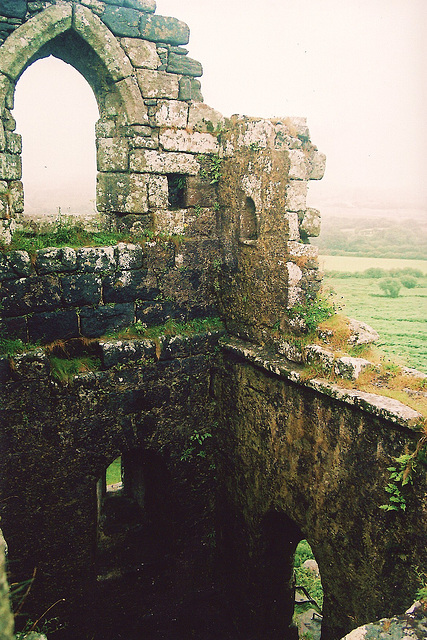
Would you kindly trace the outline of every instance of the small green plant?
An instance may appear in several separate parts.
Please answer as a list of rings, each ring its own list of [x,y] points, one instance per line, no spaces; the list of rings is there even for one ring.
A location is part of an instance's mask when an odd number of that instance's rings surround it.
[[[394,464],[386,469],[390,472],[388,485],[384,488],[389,497],[389,502],[378,507],[385,511],[406,511],[407,506],[406,499],[405,487],[412,484],[415,471],[419,460],[425,459],[427,443],[427,436],[423,435],[420,439],[415,450],[411,453],[405,453],[398,457],[393,458]]]
[[[261,147],[259,142],[253,142],[249,144],[249,149],[252,151],[258,151],[262,148]]]
[[[195,458],[207,458],[207,452],[205,448],[205,442],[207,439],[212,438],[212,434],[209,432],[202,432],[195,429],[193,433],[190,437],[190,446],[183,451],[180,457],[180,461],[189,461]]]
[[[68,359],[53,356],[50,358],[51,372],[52,376],[57,379],[60,383],[65,384],[71,381],[73,377],[79,374],[91,371],[95,371],[100,369],[100,361],[98,358],[90,357],[84,357]]]
[[[218,212],[220,209],[220,205],[218,201],[216,201],[213,206],[214,211]]]
[[[302,320],[305,326],[309,332],[314,331],[320,323],[336,314],[335,306],[327,299],[321,295],[319,295],[312,300],[307,301],[305,304],[296,304],[289,312],[290,317]]]
[[[221,171],[222,159],[217,155],[211,157],[210,162],[210,184],[217,184],[221,177]]]
[[[195,214],[196,218],[198,218],[202,211],[202,207],[200,205],[196,205],[195,208]]]
[[[200,176],[205,180],[209,181],[213,185],[218,184],[221,177],[221,173],[222,159],[217,155],[215,155],[210,157],[208,161],[202,156],[199,157],[200,167]]]

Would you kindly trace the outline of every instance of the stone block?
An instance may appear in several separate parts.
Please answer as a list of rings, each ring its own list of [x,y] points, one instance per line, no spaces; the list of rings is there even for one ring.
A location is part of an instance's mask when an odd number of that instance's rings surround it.
[[[320,235],[321,219],[320,212],[315,209],[309,208],[304,212],[300,227],[301,231],[309,237],[316,237]]]
[[[116,266],[116,262],[114,250],[114,247],[85,247],[77,250],[77,270],[86,273],[92,273],[113,271]]]
[[[112,79],[115,82],[131,75],[133,70],[128,58],[122,48],[112,34],[106,27],[101,20],[88,9],[77,4],[74,8],[73,25],[75,31],[85,40],[101,59],[107,68]],[[105,10],[107,14],[114,12],[114,8],[110,7]]]
[[[90,338],[96,338],[118,329],[124,328],[132,324],[135,319],[133,303],[125,303],[123,304],[116,304],[94,308],[84,307],[80,312],[80,329],[82,336]]]
[[[213,133],[221,130],[225,125],[225,117],[218,111],[201,102],[197,102],[190,105],[188,123],[189,127],[196,131]]]
[[[372,367],[372,363],[362,358],[346,356],[335,359],[334,367],[334,371],[336,375],[342,378],[352,380],[356,380],[367,368]]]
[[[156,0],[124,0],[124,7],[127,7],[139,10],[140,11],[152,13],[156,11]]]
[[[117,260],[117,268],[124,270],[138,269],[142,268],[144,255],[143,249],[141,245],[137,244],[123,243],[119,243],[116,250]]]
[[[285,222],[285,230],[288,240],[294,241],[298,241],[300,238],[299,227],[298,214],[295,212],[289,212],[285,213]]]
[[[12,236],[17,227],[16,221],[13,219],[0,219],[0,239],[6,244],[10,244],[11,240],[12,240]]]
[[[294,212],[303,211],[306,209],[306,201],[308,186],[306,181],[301,181],[291,180],[287,186],[286,191],[286,211]]]
[[[101,16],[103,13],[105,9],[105,3],[101,0],[81,0],[81,4],[91,9],[93,13],[97,14],[95,15]]]
[[[30,59],[41,49],[43,45],[53,39],[60,34],[71,28],[72,24],[72,15],[73,7],[68,4],[63,4],[48,7],[44,11],[22,25],[11,33],[7,40],[7,47],[2,47],[0,54],[0,72],[9,77],[14,79],[18,78]]]
[[[3,282],[3,285],[0,291],[3,307],[2,312],[5,317],[18,316],[24,315],[28,313],[47,311],[55,308],[59,306],[61,298],[61,291],[58,279],[52,276],[37,276],[35,277],[23,278],[12,281]]]
[[[117,133],[116,126],[116,121],[113,119],[101,119],[96,122],[95,127],[96,138],[110,138],[115,137]]]
[[[38,349],[29,353],[25,353],[21,355],[14,355],[13,358],[12,377],[15,379],[36,379],[45,378],[48,376],[50,368],[49,361],[47,356],[42,349]]]
[[[156,302],[144,302],[136,305],[136,316],[137,320],[143,322],[148,326],[152,326],[162,324],[171,318],[179,317],[179,310],[174,303],[169,301],[163,302],[160,301]]]
[[[115,88],[121,99],[121,103],[117,109],[117,114],[120,115],[126,125],[145,125],[149,123],[147,109],[142,99],[141,92],[138,84],[135,78],[126,78],[116,83]],[[125,105],[125,112],[123,109],[123,105]]]
[[[12,317],[10,318],[4,318],[0,323],[0,335],[10,339],[20,339],[23,343],[27,342],[27,317]]]
[[[183,234],[185,230],[185,221],[186,209],[178,209],[170,210],[166,209],[154,213],[154,228],[157,233],[163,233],[169,235]]]
[[[0,252],[0,282],[5,280],[16,279],[16,274],[12,268],[7,257]]]
[[[186,153],[201,154],[217,154],[219,150],[218,142],[216,137],[209,133],[201,133],[197,132],[191,133],[185,130],[167,130],[159,134],[160,145],[167,151],[178,151]]]
[[[161,127],[180,128],[184,129],[187,125],[189,108],[187,103],[182,101],[168,100],[159,100],[157,106],[153,108],[153,122],[155,126]]]
[[[198,77],[203,75],[203,68],[200,62],[186,56],[182,55],[178,55],[171,52],[168,60],[167,71],[171,73],[175,73],[194,77]]]
[[[168,208],[168,181],[166,176],[156,175],[150,175],[148,179],[148,205],[150,209],[164,209]]]
[[[197,175],[199,169],[199,165],[194,155],[184,153],[162,152],[140,149],[134,149],[130,155],[130,167],[132,171],[143,173],[150,173],[169,174],[173,173],[193,175]]]
[[[7,104],[7,97],[10,93],[12,85],[10,80],[4,75],[0,73],[0,107],[2,111]],[[4,129],[2,123],[2,135],[4,135]],[[2,141],[3,145],[5,146],[5,141]],[[5,148],[3,147],[2,151]]]
[[[304,357],[307,364],[315,365],[319,366],[321,374],[328,374],[331,372],[334,365],[334,356],[332,352],[318,345],[309,345],[304,348]]]
[[[179,89],[179,80],[177,76],[173,74],[169,74],[163,71],[156,71],[148,69],[138,69],[137,72],[138,85],[144,98],[159,98],[178,99]]]
[[[58,340],[66,340],[72,338],[78,337],[79,333],[77,312],[72,308],[67,310],[60,310],[48,313],[38,313],[34,314],[28,318],[28,327],[29,341],[34,342],[39,341],[43,343],[49,343]]]
[[[22,135],[12,132],[7,132],[6,135],[6,150],[12,154],[18,154],[22,153]]]
[[[6,132],[9,131],[14,131],[16,128],[16,121],[9,109],[5,109],[3,113],[3,125]]]
[[[112,137],[114,138],[102,138],[97,141],[97,165],[98,171],[107,172],[114,172],[127,171],[128,165],[129,144],[127,138]]]
[[[147,278],[147,271],[143,269],[138,270],[124,271],[118,271],[111,275],[106,277],[103,282],[103,295],[105,303],[117,303],[132,302],[138,300],[150,300],[158,294],[158,288],[153,289],[151,285],[151,280]]]
[[[161,62],[157,52],[156,45],[154,42],[145,41],[137,38],[121,38],[120,42],[134,67],[139,68],[145,68],[155,70],[160,66]]]
[[[140,33],[139,24],[140,26],[141,14],[137,10],[130,8],[111,6],[107,6],[102,16],[102,20],[115,36],[128,37],[139,37]]]
[[[156,359],[156,348],[153,341],[145,340],[125,340],[127,341],[100,342],[102,364],[104,368],[108,369],[121,363],[132,362],[148,359]]]
[[[67,247],[62,248],[50,248],[38,250],[36,253],[36,260],[35,265],[37,272],[41,275],[50,273],[75,271],[77,264],[76,252],[74,249]]]
[[[325,172],[326,166],[326,155],[323,154],[317,151],[312,152],[310,159],[310,165],[309,180],[319,180],[323,178]]]
[[[16,213],[20,213],[24,211],[24,191],[22,182],[19,180],[9,182],[9,195],[10,193],[12,211]]]
[[[186,207],[213,207],[217,200],[215,185],[212,185],[208,182],[197,175],[197,176],[187,176],[186,195]]]
[[[8,255],[8,261],[13,270],[18,277],[23,277],[31,275],[33,269],[31,259],[29,255],[26,251],[19,250],[13,251]]]
[[[171,17],[166,17],[159,15],[154,15],[141,18],[140,28],[142,37],[151,41],[177,45],[188,44],[190,32],[188,25],[178,19]]]
[[[199,103],[203,103],[203,97],[201,91],[201,83],[193,78],[187,76],[183,76],[179,82],[179,100],[192,101]]]
[[[97,177],[97,205],[99,210],[109,212],[142,214],[148,212],[147,189],[147,179],[146,175],[115,173],[100,173]]]
[[[288,151],[290,163],[289,172],[289,178],[296,180],[307,180],[309,171],[309,163],[306,156],[302,150],[296,149],[292,149]]]
[[[131,149],[142,148],[156,150],[160,147],[157,139],[149,137],[143,136],[136,136],[129,139],[129,145]]]
[[[22,173],[21,157],[20,156],[8,153],[0,153],[0,180],[20,180]]]
[[[24,18],[27,10],[27,4],[26,0],[0,0],[0,15],[7,17],[14,18]]]
[[[97,305],[101,302],[102,284],[100,277],[92,274],[82,274],[80,275],[74,275],[63,277],[61,281],[63,292],[63,300],[65,304],[73,306]]]

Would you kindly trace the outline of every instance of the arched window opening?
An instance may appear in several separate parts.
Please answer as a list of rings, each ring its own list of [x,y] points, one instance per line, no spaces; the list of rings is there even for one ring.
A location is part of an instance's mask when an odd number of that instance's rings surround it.
[[[25,71],[17,83],[13,115],[17,123],[17,131],[22,135],[23,149],[22,153],[25,202],[24,219],[48,221],[56,221],[59,216],[77,216],[89,222],[96,214],[95,201],[96,167],[95,125],[99,117],[98,107],[93,92],[83,76],[69,64],[51,56],[34,63]]]
[[[309,637],[318,640],[321,634],[322,613],[323,601],[323,590],[318,566],[311,548],[307,540],[301,540],[296,548],[294,560],[295,592],[295,605],[293,621],[298,630],[299,638],[305,638]]]
[[[256,212],[256,207],[254,202],[252,198],[246,196],[245,200],[244,207],[241,213],[240,220],[240,239],[243,241],[255,241],[258,237],[258,228]]]
[[[120,455],[107,467],[106,474],[106,492],[115,492],[123,488],[122,475],[122,459]]]

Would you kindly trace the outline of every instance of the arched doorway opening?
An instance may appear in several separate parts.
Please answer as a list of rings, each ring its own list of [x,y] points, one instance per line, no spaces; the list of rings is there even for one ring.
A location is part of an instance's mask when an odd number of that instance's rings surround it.
[[[300,639],[309,637],[313,640],[319,640],[321,632],[323,597],[323,591],[319,569],[311,547],[306,539],[299,541],[295,552],[294,561],[295,605],[293,620],[294,624],[297,628]]]
[[[25,196],[24,218],[50,222],[70,215],[88,222],[95,217],[96,156],[95,133],[95,124],[99,117],[98,106],[92,90],[85,78],[72,66],[50,55],[30,65],[21,76],[16,87],[13,115],[17,123],[17,129],[22,136],[23,179]]]

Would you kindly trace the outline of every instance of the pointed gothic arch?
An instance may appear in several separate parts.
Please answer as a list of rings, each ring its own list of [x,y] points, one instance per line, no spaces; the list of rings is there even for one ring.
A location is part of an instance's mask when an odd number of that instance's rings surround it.
[[[96,129],[97,160],[99,193],[98,202],[103,201],[98,208],[107,214],[121,208],[112,194],[117,182],[111,179],[110,172],[128,172],[128,145],[129,127],[149,124],[147,110],[137,80],[135,70],[117,38],[101,20],[86,7],[73,5],[54,5],[37,14],[16,29],[7,39],[7,47],[0,47],[0,107],[5,130],[13,132],[16,125],[11,114],[14,104],[14,97],[16,85],[23,72],[34,62],[51,55],[69,64],[83,75],[96,97],[100,116]],[[0,180],[8,182],[7,198],[8,218],[24,210],[21,155],[16,152],[4,153],[0,165]],[[135,189],[135,180],[121,176],[131,185],[138,203],[130,213],[146,213],[145,183]],[[20,144],[20,137],[12,133]]]

